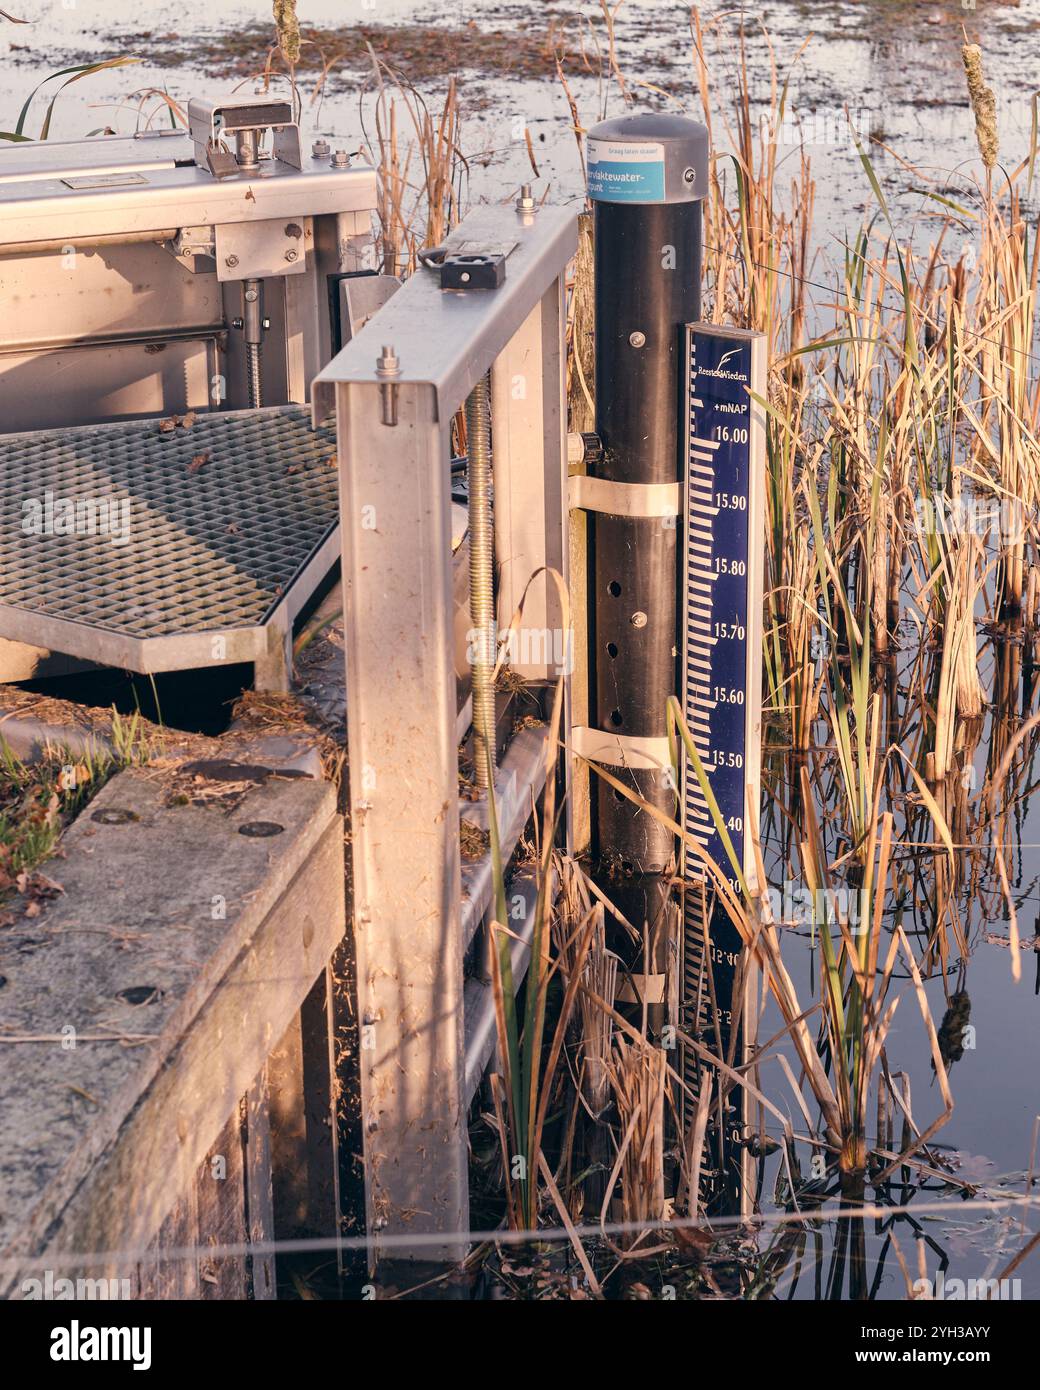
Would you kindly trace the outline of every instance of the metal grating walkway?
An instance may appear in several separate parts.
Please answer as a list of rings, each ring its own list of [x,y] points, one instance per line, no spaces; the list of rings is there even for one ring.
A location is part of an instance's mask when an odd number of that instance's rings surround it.
[[[200,644],[190,643],[179,662],[175,651],[156,652],[186,635],[255,630],[268,619],[337,524],[338,485],[333,428],[311,429],[309,408],[291,407],[197,415],[191,427],[163,431],[155,420],[0,436],[0,635],[131,669],[150,670],[197,664]]]

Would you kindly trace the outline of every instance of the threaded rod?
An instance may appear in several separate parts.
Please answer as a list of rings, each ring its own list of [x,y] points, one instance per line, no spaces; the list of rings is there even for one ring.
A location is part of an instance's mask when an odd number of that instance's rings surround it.
[[[485,376],[475,386],[467,399],[465,409],[468,455],[468,515],[470,558],[470,613],[473,632],[472,653],[472,683],[474,745],[476,786],[487,789],[490,769],[493,775],[496,763],[494,667],[497,648],[494,597],[494,558],[491,501],[491,445],[488,383]]]
[[[260,408],[262,401],[261,374],[261,349],[259,344],[246,344],[247,362],[248,396],[250,408]]]
[[[246,370],[249,406],[254,409],[262,407],[261,345],[263,329],[261,287],[259,279],[245,279],[243,283],[243,322],[246,353]]]

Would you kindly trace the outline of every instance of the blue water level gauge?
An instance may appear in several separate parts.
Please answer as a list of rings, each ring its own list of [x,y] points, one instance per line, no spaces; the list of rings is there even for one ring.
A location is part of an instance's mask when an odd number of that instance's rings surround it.
[[[763,335],[737,329],[696,324],[687,326],[685,367],[684,600],[683,697],[685,718],[727,833],[749,882],[754,878],[754,859],[748,824],[748,804],[758,805],[760,777],[765,450],[766,341]],[[751,1025],[749,991],[735,984],[741,972],[741,939],[724,910],[717,905],[699,856],[687,848],[683,857],[683,1028],[715,1051],[719,1041],[728,1053],[735,1027],[738,1033],[731,1055],[740,1064]],[[701,782],[687,759],[681,791],[684,829],[736,883],[736,878]],[[690,1048],[684,1056],[684,1077],[696,1090],[702,1062]]]

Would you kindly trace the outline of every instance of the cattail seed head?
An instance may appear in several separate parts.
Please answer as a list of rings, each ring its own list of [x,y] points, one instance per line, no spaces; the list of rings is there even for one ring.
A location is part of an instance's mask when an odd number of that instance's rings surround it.
[[[274,0],[273,13],[279,41],[283,56],[288,63],[293,64],[299,59],[301,43],[299,22],[296,12],[296,0]]]
[[[989,169],[995,165],[998,153],[998,139],[995,96],[991,88],[985,85],[982,69],[982,55],[980,47],[975,44],[964,44],[962,48],[962,58],[966,74],[969,96],[975,118],[977,142],[984,165]]]

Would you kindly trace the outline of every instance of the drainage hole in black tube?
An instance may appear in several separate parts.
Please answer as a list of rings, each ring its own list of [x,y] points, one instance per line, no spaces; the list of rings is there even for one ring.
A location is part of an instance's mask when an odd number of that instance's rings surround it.
[[[621,726],[623,722],[623,717],[621,711],[616,709],[612,711],[610,716],[611,722],[615,727]]]
[[[621,595],[621,585],[616,581],[611,581],[608,585],[608,591],[611,596],[618,597]]]
[[[606,650],[611,659],[615,659],[618,654],[618,648],[617,644],[611,642],[607,644]]]

